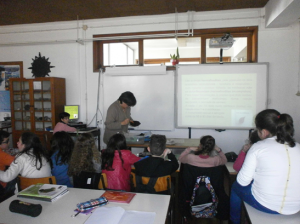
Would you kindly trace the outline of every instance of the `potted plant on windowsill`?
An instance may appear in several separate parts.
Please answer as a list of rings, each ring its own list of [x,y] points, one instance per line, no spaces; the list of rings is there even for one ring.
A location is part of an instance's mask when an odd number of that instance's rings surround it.
[[[180,59],[178,48],[177,46],[176,56],[174,53],[174,55],[170,54],[171,59],[170,62],[171,62],[173,66],[179,63],[179,57]]]

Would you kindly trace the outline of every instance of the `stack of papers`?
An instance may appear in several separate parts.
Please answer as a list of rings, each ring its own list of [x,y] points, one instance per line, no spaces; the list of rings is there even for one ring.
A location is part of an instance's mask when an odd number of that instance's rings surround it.
[[[32,185],[29,187],[18,193],[17,197],[27,198],[46,201],[52,202],[55,201],[63,196],[69,192],[67,188],[68,187],[64,185],[44,184],[35,184],[37,185]]]

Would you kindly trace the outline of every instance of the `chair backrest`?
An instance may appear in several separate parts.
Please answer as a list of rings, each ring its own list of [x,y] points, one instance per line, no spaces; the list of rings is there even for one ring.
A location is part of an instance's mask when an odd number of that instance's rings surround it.
[[[181,164],[180,174],[182,182],[182,192],[180,200],[181,208],[184,210],[182,211],[185,215],[190,212],[190,209],[188,201],[190,201],[192,196],[193,190],[198,176],[206,176],[210,177],[210,182],[214,189],[219,200],[216,217],[223,220],[227,220],[229,217],[229,196],[225,193],[224,184],[224,172],[226,168],[224,165],[215,167],[198,167],[187,164]]]
[[[20,176],[18,178],[18,185],[20,190],[22,190],[32,185],[40,183],[49,184],[56,184],[56,180],[55,176],[40,178],[28,178]]]
[[[98,189],[101,189],[106,190],[108,185],[107,181],[107,177],[105,173],[102,173],[100,179],[98,186]]]
[[[73,184],[74,188],[95,189],[98,189],[99,182],[101,177],[101,173],[87,172],[82,171],[79,175],[74,175],[73,178]]]
[[[135,175],[136,174],[132,173],[132,178],[134,185],[135,189],[136,187],[136,192],[143,193],[150,193],[169,194],[170,196],[171,192],[171,177],[170,175],[159,177],[147,177]]]

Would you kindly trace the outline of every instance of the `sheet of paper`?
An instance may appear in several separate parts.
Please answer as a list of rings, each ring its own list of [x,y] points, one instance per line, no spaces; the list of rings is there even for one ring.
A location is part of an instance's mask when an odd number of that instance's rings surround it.
[[[119,207],[99,207],[101,208],[97,208],[87,220],[84,224],[142,224],[140,223],[147,224],[153,224],[155,219],[156,214],[155,212],[151,212],[129,211],[125,211],[123,208]]]
[[[123,214],[125,211],[123,208],[119,207],[98,207],[87,220],[85,223],[86,224],[118,224],[121,219]]]
[[[149,212],[131,211],[126,211],[123,216],[120,223],[118,224],[142,224],[140,223],[147,224],[153,224],[155,219],[156,213],[154,212]]]

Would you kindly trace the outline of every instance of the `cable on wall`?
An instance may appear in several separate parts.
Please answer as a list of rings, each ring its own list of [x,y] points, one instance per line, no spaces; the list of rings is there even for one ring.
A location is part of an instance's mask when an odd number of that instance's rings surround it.
[[[298,66],[299,64],[298,73],[298,90],[296,94],[296,96],[300,96],[300,88],[299,90],[300,82],[300,18],[299,20],[299,48],[298,55],[299,53],[298,58]]]

